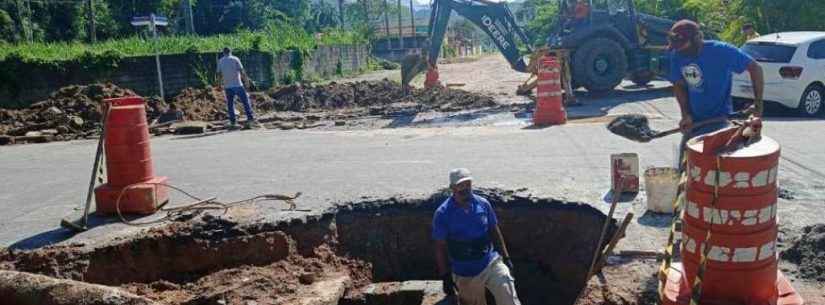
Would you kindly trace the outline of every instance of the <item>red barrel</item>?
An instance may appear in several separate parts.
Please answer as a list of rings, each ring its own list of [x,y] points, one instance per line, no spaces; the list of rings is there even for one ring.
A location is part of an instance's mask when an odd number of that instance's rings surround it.
[[[561,87],[561,67],[555,56],[547,55],[540,60],[537,78],[537,101],[533,119],[534,125],[549,125],[564,124],[566,121],[566,113],[563,104],[563,93]]]
[[[702,302],[740,304],[775,304],[778,297],[776,241],[777,235],[776,211],[777,195],[776,179],[780,149],[777,142],[767,137],[749,145],[717,156],[716,152],[709,152],[711,143],[725,143],[734,133],[732,128],[706,136],[695,138],[689,141],[687,146],[689,183],[683,217],[683,237],[681,251],[685,275],[690,288],[695,281],[704,247],[710,247],[702,284]],[[711,239],[705,244],[707,230],[711,230]],[[714,198],[718,178],[718,198]]]
[[[107,214],[115,213],[119,210],[123,213],[153,213],[161,203],[168,201],[168,190],[165,186],[168,178],[154,176],[149,133],[144,100],[140,97],[125,97],[105,100],[110,106],[109,114],[106,120],[104,144],[107,170],[107,183],[95,189],[97,212]]]

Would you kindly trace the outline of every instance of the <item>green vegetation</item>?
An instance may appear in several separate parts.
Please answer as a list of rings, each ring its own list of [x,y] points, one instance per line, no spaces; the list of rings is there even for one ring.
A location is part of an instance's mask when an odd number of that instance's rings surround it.
[[[786,0],[782,1],[770,0],[634,0],[639,11],[656,16],[677,20],[686,18],[698,21],[714,32],[718,33],[721,39],[736,44],[744,42],[740,29],[744,23],[753,23],[757,32],[764,34],[787,31],[825,31],[825,10],[819,9],[822,5],[822,0]],[[528,34],[536,42],[542,43],[550,34],[556,24],[556,16],[558,11],[557,0],[526,0],[515,14],[520,15],[527,15],[532,17],[526,27]],[[602,3],[607,0],[599,0],[593,2]]]
[[[219,52],[225,45],[240,51],[256,50],[275,53],[289,49],[307,50],[319,45],[352,44],[365,42],[365,38],[357,33],[337,30],[331,30],[319,33],[317,39],[299,28],[284,24],[279,26],[273,26],[272,30],[256,32],[244,31],[232,34],[221,34],[207,37],[189,36],[181,36],[161,37],[157,44],[158,51],[162,54],[179,54],[189,52]],[[153,40],[136,37],[121,39],[115,39],[92,45],[79,42],[65,42],[22,44],[13,45],[6,43],[0,43],[0,59],[4,59],[11,54],[15,54],[27,62],[40,61],[50,62],[74,60],[89,54],[98,55],[106,53],[117,54],[122,57],[154,55],[155,44]]]

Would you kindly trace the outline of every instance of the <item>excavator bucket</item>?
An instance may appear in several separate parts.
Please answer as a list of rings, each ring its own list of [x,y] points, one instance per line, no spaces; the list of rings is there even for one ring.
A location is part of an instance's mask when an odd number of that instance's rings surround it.
[[[420,54],[410,54],[402,58],[401,65],[401,82],[403,90],[407,90],[411,81],[419,74],[427,69],[427,61],[426,57]]]

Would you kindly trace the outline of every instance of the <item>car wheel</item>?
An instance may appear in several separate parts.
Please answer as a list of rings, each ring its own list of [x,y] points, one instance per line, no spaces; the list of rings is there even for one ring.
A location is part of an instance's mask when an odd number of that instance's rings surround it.
[[[805,116],[813,117],[817,115],[822,112],[825,107],[825,90],[822,85],[816,84],[812,84],[804,91],[801,97],[799,105],[797,109],[799,113]]]

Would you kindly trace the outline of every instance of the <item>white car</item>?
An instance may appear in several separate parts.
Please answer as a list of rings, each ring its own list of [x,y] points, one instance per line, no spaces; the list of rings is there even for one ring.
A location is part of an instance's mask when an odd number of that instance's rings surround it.
[[[761,66],[764,72],[765,85],[763,100],[771,102],[775,102],[787,107],[795,109],[801,114],[807,116],[815,116],[825,111],[825,32],[783,32],[760,36],[747,42],[741,49],[755,59]],[[733,79],[732,96],[741,99],[753,99],[753,90],[749,74],[747,72],[740,74],[735,74]]]

